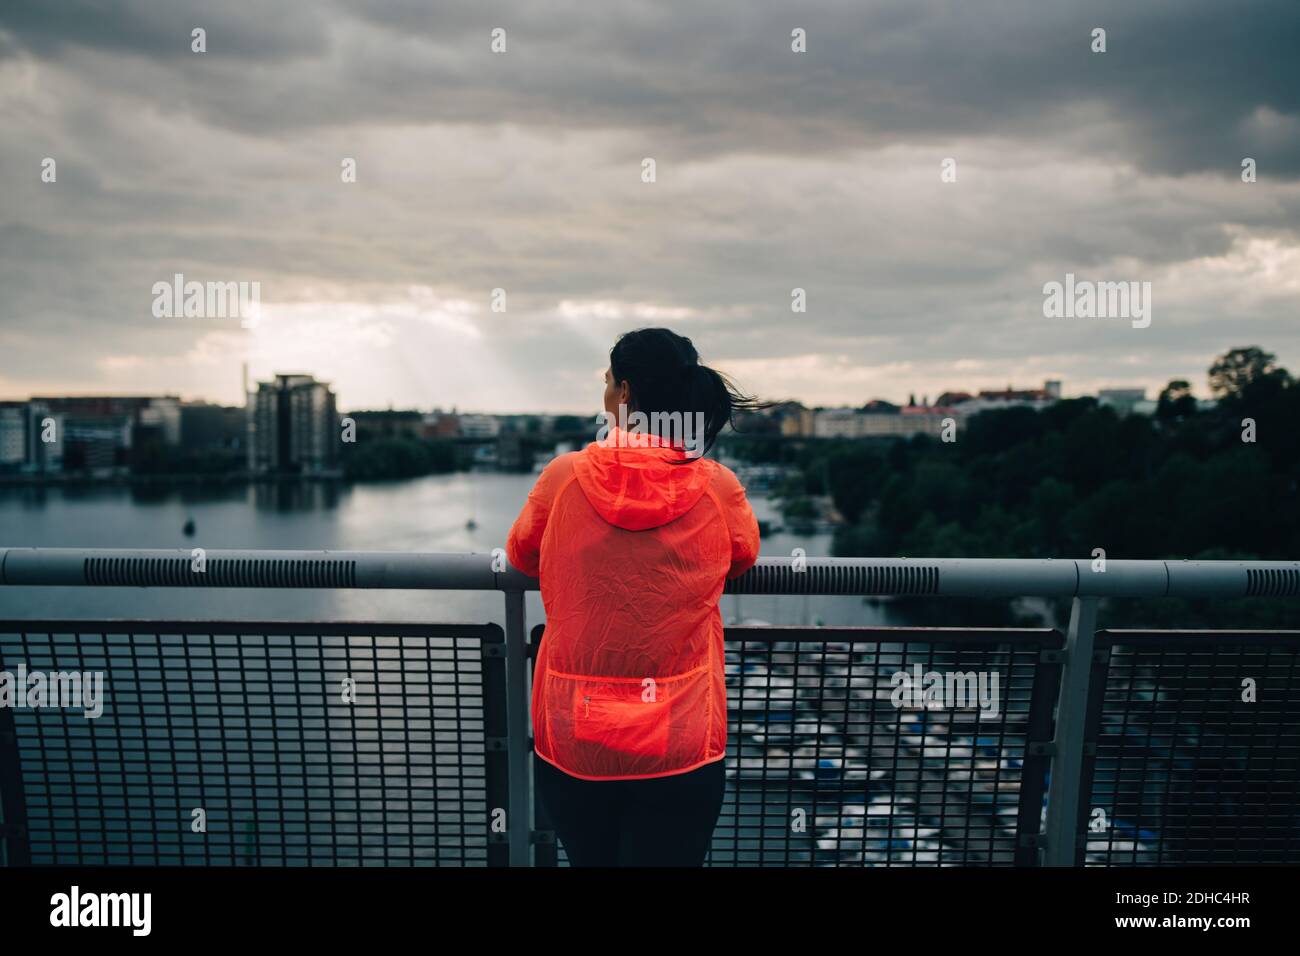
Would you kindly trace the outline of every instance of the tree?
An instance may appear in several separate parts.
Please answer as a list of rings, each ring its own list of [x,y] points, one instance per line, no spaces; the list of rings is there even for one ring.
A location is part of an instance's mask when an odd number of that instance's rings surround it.
[[[1209,384],[1212,394],[1219,399],[1237,399],[1242,397],[1253,383],[1266,379],[1280,379],[1283,384],[1289,379],[1288,372],[1276,365],[1276,357],[1271,353],[1265,352],[1256,346],[1235,348],[1216,359],[1209,369]]]
[[[1197,404],[1191,392],[1190,382],[1172,379],[1160,393],[1155,417],[1162,422],[1172,422],[1192,415],[1196,412]]]
[[[876,498],[886,477],[883,456],[875,446],[857,443],[835,448],[825,460],[824,477],[836,508],[847,521],[855,523],[868,505]]]
[[[560,415],[556,417],[553,426],[554,433],[567,433],[583,431],[586,428],[584,420],[576,416],[568,415]],[[594,433],[596,427],[593,425],[590,430]]]

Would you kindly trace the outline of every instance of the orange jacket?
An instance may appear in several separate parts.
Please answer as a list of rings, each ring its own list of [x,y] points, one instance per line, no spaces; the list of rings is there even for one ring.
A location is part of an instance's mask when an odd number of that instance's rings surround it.
[[[511,565],[539,579],[547,624],[535,663],[531,708],[536,754],[571,775],[589,780],[642,779],[686,772],[724,757],[727,735],[723,626],[719,603],[726,579],[745,573],[758,558],[758,525],[735,473],[712,459],[699,458],[687,464],[669,464],[684,457],[680,446],[620,447],[620,430],[612,429],[608,442],[556,457],[542,472],[509,534],[506,550]]]

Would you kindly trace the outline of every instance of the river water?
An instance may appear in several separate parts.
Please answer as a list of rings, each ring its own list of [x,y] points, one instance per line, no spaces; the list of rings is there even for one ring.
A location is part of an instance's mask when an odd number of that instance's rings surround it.
[[[0,547],[275,549],[489,552],[501,546],[536,476],[529,474],[470,472],[375,484],[306,484],[223,486],[0,488]],[[503,622],[503,603],[499,593],[382,591],[64,588],[8,588],[0,589],[0,618],[125,617],[172,619],[205,618]],[[823,623],[867,625],[885,623],[885,607],[855,597],[724,596],[723,613],[727,620],[756,619],[775,624]],[[762,554],[789,556],[796,546],[811,556],[829,555],[830,536],[776,533],[762,541]],[[760,519],[777,518],[772,501],[756,496],[751,503]],[[542,621],[540,596],[529,593],[529,623]],[[188,519],[194,520],[195,534],[188,538],[182,531]]]

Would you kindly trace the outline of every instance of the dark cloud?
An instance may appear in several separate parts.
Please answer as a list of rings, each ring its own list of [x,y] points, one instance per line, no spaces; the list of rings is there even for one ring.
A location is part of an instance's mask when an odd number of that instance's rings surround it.
[[[148,312],[151,283],[179,271],[202,278],[259,281],[321,373],[368,400],[390,386],[421,401],[504,407],[531,400],[575,408],[617,330],[659,321],[685,328],[710,355],[738,363],[760,387],[832,395],[848,361],[876,379],[842,379],[843,400],[1059,375],[1082,384],[1195,373],[1215,351],[1250,338],[1300,365],[1295,272],[1300,262],[1300,6],[1292,0],[1229,7],[1209,1],[1090,4],[895,2],[546,3],[300,0],[255,4],[11,0],[0,7],[0,168],[6,204],[0,210],[0,395],[23,394],[29,383],[212,389],[242,347],[227,327],[157,323]],[[1040,287],[1067,272],[1156,282],[1159,317],[1140,339],[1122,327],[1044,322]],[[295,354],[288,334],[248,360],[272,364]],[[493,287],[511,291],[508,316],[483,308]],[[358,159],[359,183],[339,185],[340,158]],[[792,318],[791,287],[808,289],[810,313]],[[459,367],[431,376],[427,362],[460,351]],[[58,185],[39,182],[42,157],[58,157]],[[959,182],[939,184],[938,162],[957,158]],[[790,53],[791,28],[807,29],[809,54]],[[1240,182],[1241,157],[1258,160],[1259,183]],[[208,30],[208,54],[189,52],[193,27]],[[489,52],[492,28],[507,29],[509,53]],[[638,178],[644,156],[660,164],[655,186]],[[1089,52],[1092,28],[1107,29],[1107,53]]]
[[[212,41],[208,51],[222,55],[253,60],[323,53],[327,44],[322,18],[311,16],[311,3],[279,3],[227,5],[188,0],[161,3],[156,0],[65,0],[53,4],[38,0],[8,0],[0,9],[0,25],[25,49],[42,56],[70,56],[80,49],[92,48],[123,55],[175,60],[191,56],[191,32],[199,26],[207,31]]]
[[[546,127],[638,127],[661,144],[667,137],[694,154],[736,150],[804,153],[976,135],[1064,140],[1084,153],[1130,158],[1151,171],[1234,173],[1242,156],[1256,154],[1270,175],[1300,175],[1300,4],[1287,0],[1228,7],[1219,2],[1059,4],[1035,0],[989,5],[898,0],[882,4],[832,3],[801,7],[748,0],[704,4],[590,3],[526,4],[295,0],[237,7],[190,2],[48,3],[18,0],[0,8],[0,25],[15,43],[39,56],[71,58],[87,47],[143,61],[133,84],[125,66],[97,78],[137,97],[158,97],[163,89],[213,122],[263,132],[288,126],[391,121],[531,124]],[[199,58],[189,52],[189,31],[198,24],[209,30],[209,54]],[[495,57],[488,50],[489,30],[507,29],[509,54]],[[809,31],[809,54],[790,53],[790,31],[795,25]],[[1092,28],[1107,29],[1107,53],[1090,52]]]

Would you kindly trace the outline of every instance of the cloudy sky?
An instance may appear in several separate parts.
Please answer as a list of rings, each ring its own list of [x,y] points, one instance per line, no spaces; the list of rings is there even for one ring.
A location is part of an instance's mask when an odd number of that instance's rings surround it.
[[[333,383],[341,408],[400,406],[588,412],[598,406],[609,346],[620,330],[663,323],[691,336],[705,359],[763,396],[830,405],[1063,378],[1066,395],[1187,377],[1202,391],[1210,358],[1233,345],[1260,344],[1300,373],[1300,4],[1218,0],[772,3],[765,0],[443,3],[426,0],[278,0],[274,3],[202,3],[197,0],[4,0],[0,27],[0,398],[57,393],[166,393],[240,403],[240,363],[256,378],[303,370]],[[1069,273],[1086,280],[1151,282],[1153,321],[1043,317],[1043,285]],[[180,272],[190,281],[260,282],[262,312],[254,329],[224,317],[155,317],[153,285]],[[791,313],[791,289],[806,289],[807,313]],[[806,30],[807,53],[791,51],[793,29]],[[1243,158],[1256,160],[1257,182],[1242,182]],[[1106,29],[1106,53],[1091,52],[1095,27]],[[191,51],[194,28],[206,30],[206,53]],[[356,160],[356,183],[342,182],[343,160]],[[644,158],[655,159],[656,182],[641,181]],[[956,182],[941,181],[944,159],[956,160]],[[491,311],[495,288],[506,290],[506,312]],[[505,30],[505,53],[491,51],[493,29]],[[44,159],[55,159],[56,181],[42,182]]]

